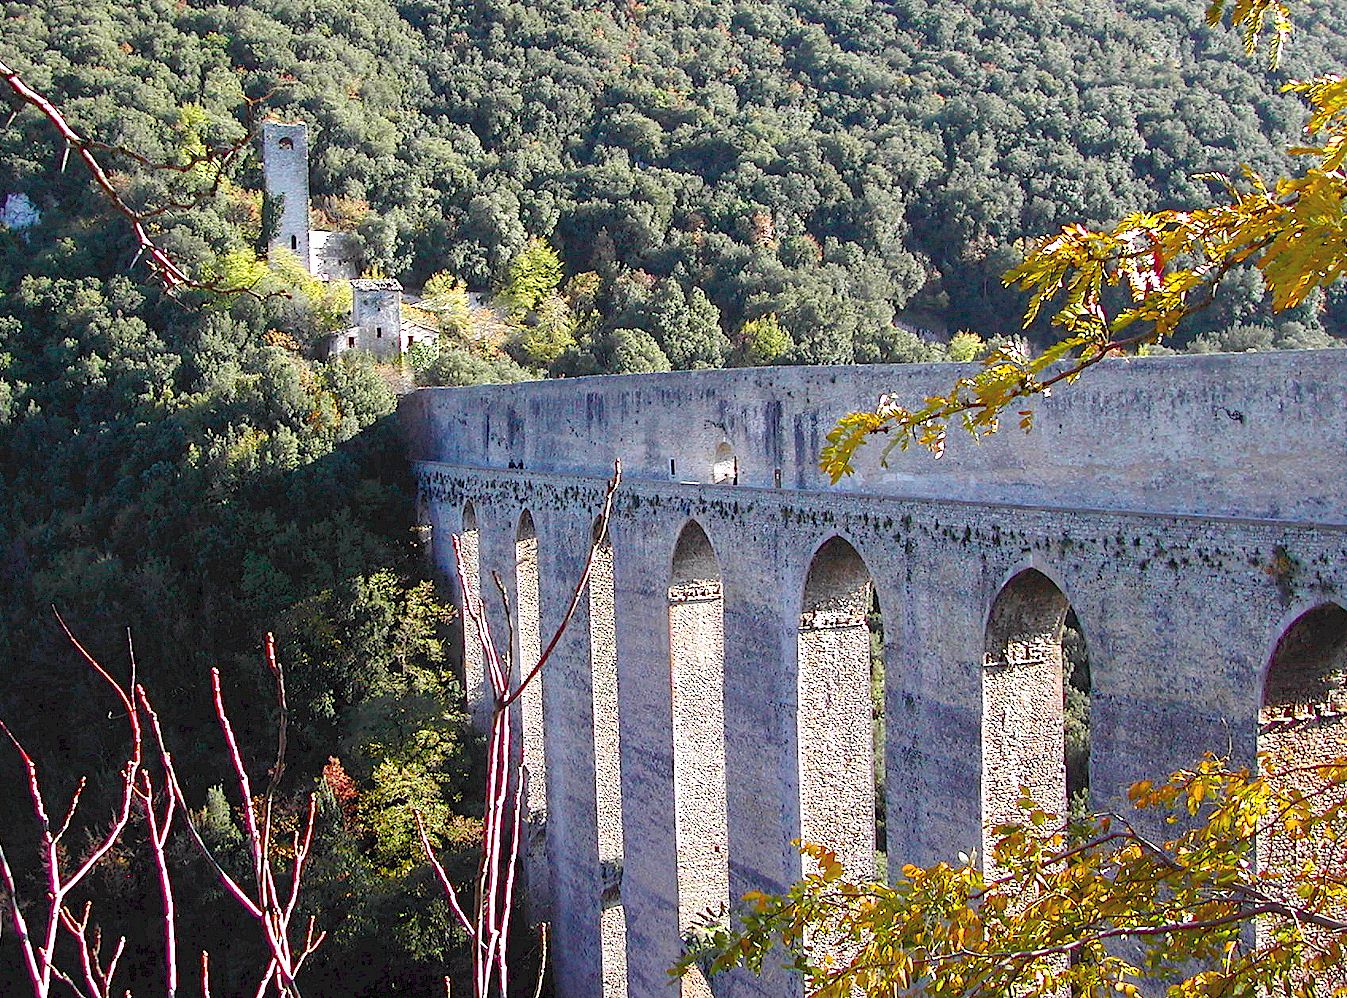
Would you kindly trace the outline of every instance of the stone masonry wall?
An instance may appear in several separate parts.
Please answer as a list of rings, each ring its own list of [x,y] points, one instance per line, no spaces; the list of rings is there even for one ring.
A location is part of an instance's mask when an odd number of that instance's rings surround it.
[[[276,227],[268,241],[268,252],[283,249],[295,254],[306,272],[311,269],[309,209],[310,191],[308,168],[307,130],[306,124],[268,121],[262,124],[262,142],[264,189],[267,197],[280,206]]]
[[[1027,437],[1011,429],[980,445],[956,440],[943,460],[908,453],[881,469],[872,448],[858,477],[831,488],[812,467],[822,434],[840,412],[870,403],[886,387],[914,396],[950,383],[958,367],[779,369],[671,374],[417,392],[401,406],[440,571],[451,574],[448,536],[474,517],[480,577],[513,575],[518,522],[527,509],[536,530],[541,635],[550,636],[585,556],[611,458],[622,457],[625,477],[611,527],[611,587],[581,607],[543,687],[548,800],[545,834],[558,995],[669,995],[667,969],[681,951],[680,898],[706,885],[680,884],[679,787],[688,730],[722,729],[723,759],[710,738],[702,771],[723,784],[723,841],[694,844],[725,856],[729,896],[787,885],[802,868],[790,841],[807,828],[862,863],[873,826],[855,816],[868,788],[868,664],[853,617],[868,577],[884,617],[888,867],[933,862],[982,845],[984,824],[1008,807],[1001,772],[1021,766],[1056,797],[1060,790],[1060,625],[1069,604],[1088,644],[1092,677],[1090,783],[1096,804],[1118,800],[1130,781],[1167,773],[1213,748],[1250,762],[1287,696],[1263,694],[1270,660],[1295,620],[1338,620],[1324,605],[1347,605],[1346,434],[1347,356],[1325,353],[1163,359],[1110,364],[1040,406],[1039,428]],[[706,572],[676,575],[675,550],[694,522],[714,554],[720,618],[693,621],[688,639],[670,597]],[[676,689],[683,641],[719,643],[724,685]],[[716,995],[796,996],[799,985],[778,971],[714,982]],[[1340,702],[1341,657],[1314,673],[1314,703]],[[997,673],[1037,668],[1035,683],[1016,685],[1014,709],[998,710]],[[730,449],[738,472],[712,484]],[[615,798],[621,811],[621,837],[610,826]],[[625,992],[612,972],[625,963]],[[594,652],[611,641],[615,659]]]

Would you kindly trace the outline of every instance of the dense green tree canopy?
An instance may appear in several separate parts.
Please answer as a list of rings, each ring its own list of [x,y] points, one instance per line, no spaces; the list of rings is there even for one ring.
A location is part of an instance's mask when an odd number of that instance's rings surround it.
[[[357,231],[368,262],[414,285],[443,270],[482,290],[505,284],[530,240],[547,239],[571,274],[594,270],[604,277],[599,328],[577,330],[575,353],[550,365],[574,372],[603,353],[598,341],[616,328],[641,328],[653,335],[675,367],[723,362],[724,346],[695,331],[689,347],[670,344],[654,309],[636,324],[614,300],[622,275],[635,271],[705,292],[725,335],[770,312],[792,340],[784,362],[844,362],[905,356],[892,326],[1012,334],[1025,299],[999,283],[1022,243],[1074,220],[1104,224],[1129,211],[1177,207],[1206,195],[1200,174],[1251,166],[1269,176],[1286,171],[1284,149],[1303,124],[1301,107],[1277,85],[1316,67],[1347,63],[1347,46],[1328,0],[1297,8],[1302,40],[1275,71],[1244,57],[1235,31],[1201,26],[1199,4],[1104,0],[1068,6],[1014,0],[743,2],[717,4],[366,0],[230,5],[50,1],[6,6],[1,52],[99,138],[170,160],[187,142],[224,142],[239,135],[242,102],[312,125],[313,187],[325,217]],[[131,262],[130,238],[110,220],[90,220],[88,187],[75,170],[63,174],[39,123],[26,113],[0,140],[0,190],[29,192],[46,212],[22,254],[3,257],[10,276],[33,260],[110,274]],[[191,260],[232,245],[258,208],[254,160],[210,207],[163,218],[172,249]],[[1190,334],[1218,333],[1231,323],[1275,327],[1257,286],[1247,283],[1221,310],[1199,317]],[[1279,342],[1344,328],[1339,297],[1330,297]],[[128,170],[132,192],[151,202],[170,181]]]
[[[444,668],[445,606],[424,578],[428,568],[411,529],[413,496],[390,415],[396,400],[387,375],[366,356],[319,361],[322,338],[349,319],[349,287],[314,282],[290,259],[263,266],[254,255],[262,218],[256,166],[251,160],[204,200],[202,170],[160,170],[113,151],[99,152],[127,203],[158,212],[151,223],[167,251],[202,278],[254,285],[255,294],[222,297],[188,291],[172,299],[148,281],[126,221],[110,212],[76,161],[63,170],[61,149],[41,116],[22,108],[0,138],[0,196],[23,192],[42,217],[32,228],[0,231],[0,561],[0,713],[37,754],[52,793],[67,794],[77,773],[99,774],[122,747],[97,687],[91,686],[51,618],[54,604],[101,659],[125,674],[127,628],[134,636],[141,677],[163,708],[194,806],[206,806],[218,841],[236,842],[237,820],[210,787],[225,776],[210,735],[209,667],[220,667],[246,744],[268,745],[273,716],[257,650],[264,630],[275,630],[292,680],[292,724],[284,808],[318,786],[331,757],[339,757],[359,801],[348,816],[325,805],[314,883],[333,937],[310,971],[320,990],[351,966],[365,966],[384,993],[423,992],[453,957],[453,933],[416,897],[419,844],[408,837],[413,805],[426,812],[437,838],[448,844],[473,837],[459,791],[469,775],[468,741],[454,682]],[[366,181],[396,183],[397,109],[384,98],[405,96],[413,33],[399,22],[334,5],[263,13],[255,9],[161,4],[8,4],[1,7],[0,50],[85,133],[156,162],[182,167],[201,148],[234,143],[246,135],[245,98],[266,94],[342,139],[315,156],[316,185],[330,214],[358,219]],[[225,993],[256,987],[248,939],[199,869],[184,876],[180,928],[185,947],[210,948]],[[153,883],[112,869],[93,886],[102,911],[155,911]],[[140,994],[152,918],[131,922],[126,982]],[[14,807],[0,821],[0,834],[18,863],[32,818]],[[6,799],[24,800],[18,767],[6,756],[0,774]],[[16,960],[0,958],[0,991],[19,994]],[[361,85],[384,111],[371,117],[361,107]],[[273,57],[297,73],[293,82],[263,65]],[[94,780],[85,808],[96,815],[101,781]]]

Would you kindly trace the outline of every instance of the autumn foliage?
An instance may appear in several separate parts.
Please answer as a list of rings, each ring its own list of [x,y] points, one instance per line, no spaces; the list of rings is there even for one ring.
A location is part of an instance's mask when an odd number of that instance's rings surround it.
[[[1029,430],[1035,417],[1030,401],[1075,378],[1106,358],[1138,353],[1171,337],[1188,318],[1211,304],[1224,278],[1236,267],[1251,266],[1260,274],[1276,312],[1302,305],[1313,292],[1336,283],[1347,270],[1347,223],[1342,209],[1347,198],[1347,80],[1332,75],[1288,83],[1283,89],[1302,96],[1309,108],[1305,142],[1287,151],[1306,165],[1299,172],[1270,180],[1246,166],[1240,176],[1205,175],[1218,194],[1213,203],[1185,209],[1130,213],[1107,229],[1072,223],[1032,244],[1022,262],[1004,274],[1004,282],[1029,294],[1023,323],[1029,327],[1046,309],[1064,337],[1036,356],[1012,346],[990,351],[976,371],[957,379],[949,391],[916,401],[885,396],[873,411],[849,413],[830,431],[820,465],[835,481],[852,472],[855,453],[873,434],[886,434],[883,456],[916,443],[941,455],[951,423],[975,436],[996,432],[1008,416]],[[1290,30],[1287,6],[1272,0],[1217,1],[1209,5],[1208,20],[1217,24],[1226,14],[1242,34],[1250,53],[1270,30],[1269,58],[1275,61]]]
[[[1303,997],[1347,992],[1342,966],[1347,934],[1347,758],[1299,769],[1321,788],[1311,795],[1287,789],[1286,773],[1264,757],[1261,772],[1230,768],[1226,761],[1211,756],[1157,784],[1142,780],[1130,788],[1131,811],[1095,814],[1083,823],[1066,823],[1024,795],[1022,821],[997,828],[998,841],[988,864],[971,855],[929,867],[905,866],[892,884],[849,881],[835,855],[820,845],[801,846],[816,868],[781,896],[750,891],[734,926],[709,927],[702,950],[688,955],[677,973],[698,961],[715,973],[740,965],[756,971],[785,953],[815,998],[847,998],[853,994],[995,996],[1140,995],[1145,980],[1167,980],[1172,998],[1283,994]],[[1305,860],[1297,867],[1259,866],[1254,857],[1258,839],[1282,841]]]

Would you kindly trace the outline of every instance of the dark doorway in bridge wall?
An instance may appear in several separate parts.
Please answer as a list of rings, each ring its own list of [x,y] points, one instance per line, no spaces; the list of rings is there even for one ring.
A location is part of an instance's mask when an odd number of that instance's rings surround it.
[[[739,476],[739,462],[734,450],[728,442],[723,442],[718,445],[712,464],[710,481],[714,484],[738,484]]]

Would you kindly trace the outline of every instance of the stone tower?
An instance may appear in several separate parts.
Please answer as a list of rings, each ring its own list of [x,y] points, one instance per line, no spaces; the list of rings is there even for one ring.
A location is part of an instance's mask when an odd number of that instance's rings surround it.
[[[352,313],[352,330],[348,332],[347,348],[357,348],[369,351],[380,357],[395,356],[402,350],[401,284],[393,279],[364,279],[352,280],[353,304]]]
[[[265,194],[275,213],[276,225],[268,241],[268,252],[281,248],[294,252],[306,272],[311,272],[309,211],[310,192],[308,170],[307,129],[305,123],[263,122],[262,131],[263,170]]]

